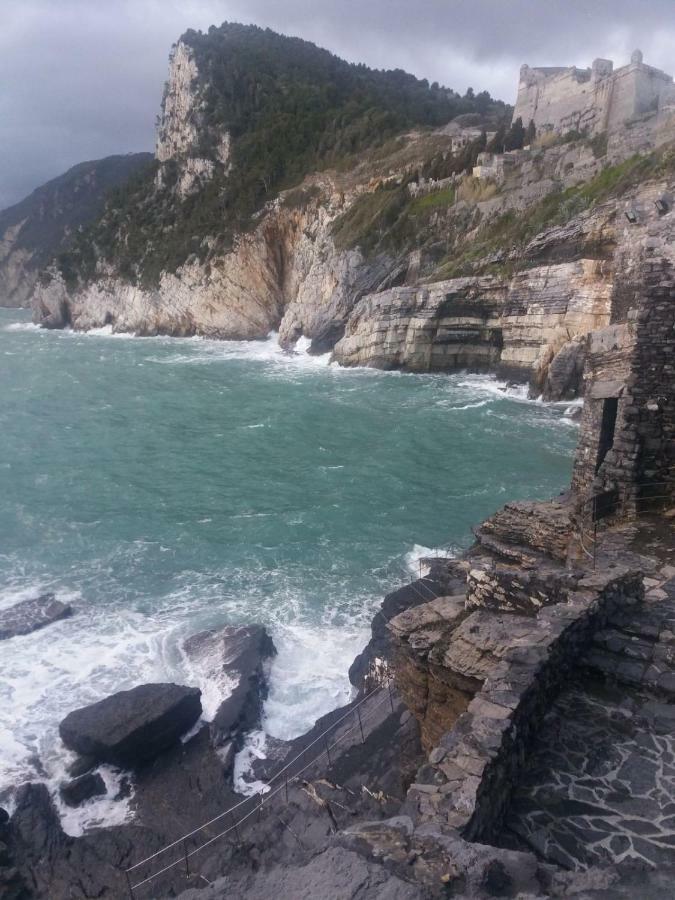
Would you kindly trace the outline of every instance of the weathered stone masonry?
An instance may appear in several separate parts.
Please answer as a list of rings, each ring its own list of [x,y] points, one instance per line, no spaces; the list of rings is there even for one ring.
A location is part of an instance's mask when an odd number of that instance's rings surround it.
[[[628,321],[590,335],[586,377],[588,387],[572,486],[582,500],[604,491],[616,491],[619,514],[626,515],[648,509],[652,497],[660,506],[670,505],[675,493],[675,272],[670,254],[672,245],[656,239],[648,240],[637,273],[634,308],[628,312]]]
[[[517,101],[514,111],[514,120],[519,117],[526,123],[533,119],[538,131],[549,130],[562,133],[573,130],[592,134],[619,131],[626,122],[645,114],[668,113],[675,97],[672,76],[643,62],[642,53],[638,50],[633,53],[630,63],[614,71],[612,60],[596,59],[590,68],[565,67],[533,68],[526,65],[521,67]]]

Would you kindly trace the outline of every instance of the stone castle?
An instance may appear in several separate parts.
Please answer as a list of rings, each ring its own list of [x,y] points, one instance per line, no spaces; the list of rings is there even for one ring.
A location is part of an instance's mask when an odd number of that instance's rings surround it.
[[[538,132],[565,133],[574,130],[589,135],[619,131],[626,122],[672,110],[675,106],[675,89],[672,76],[644,63],[641,51],[637,50],[632,55],[630,63],[615,70],[611,60],[597,58],[590,68],[580,69],[576,67],[521,67],[518,94],[514,112],[514,120],[520,117],[525,125],[533,119]]]

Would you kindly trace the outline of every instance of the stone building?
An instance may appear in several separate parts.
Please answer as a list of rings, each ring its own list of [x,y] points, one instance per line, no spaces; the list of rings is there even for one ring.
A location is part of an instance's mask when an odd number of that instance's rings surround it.
[[[635,50],[629,64],[614,70],[612,60],[596,59],[590,68],[580,69],[576,67],[521,67],[518,93],[513,119],[520,117],[525,124],[533,120],[539,132],[549,131],[562,134],[573,130],[590,135],[620,130],[626,122],[651,113],[656,115],[672,106],[675,96],[672,76],[643,62],[642,52]]]
[[[669,228],[660,237],[646,237],[636,263],[615,290],[612,313],[613,324],[589,335],[585,377],[587,389],[572,483],[573,490],[581,502],[589,503],[594,496],[599,507],[592,513],[595,518],[613,517],[628,518],[660,508],[672,508],[675,504],[675,262],[673,251],[675,223],[671,234]]]

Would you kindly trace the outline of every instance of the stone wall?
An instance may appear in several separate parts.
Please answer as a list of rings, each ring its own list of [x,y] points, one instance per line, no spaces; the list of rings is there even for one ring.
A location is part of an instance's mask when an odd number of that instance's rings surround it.
[[[507,802],[526,762],[528,750],[551,703],[576,666],[597,631],[603,627],[611,613],[641,602],[643,591],[641,575],[617,569],[584,577],[564,602],[543,607],[535,618],[475,610],[453,630],[451,639],[443,643],[445,665],[483,672],[483,684],[450,730],[441,739],[408,791],[406,810],[418,822],[441,822],[459,831],[470,841],[490,840],[498,832]]]
[[[590,134],[605,132],[614,133],[620,131],[626,122],[645,114],[656,116],[671,98],[674,83],[671,76],[642,62],[642,54],[636,50],[630,64],[614,71],[612,61],[597,58],[590,69],[566,68],[531,68],[526,65],[521,68],[517,101],[514,110],[514,120],[519,117],[526,123],[533,119],[538,131],[550,130],[561,134],[572,130]]]
[[[639,261],[622,292],[616,297],[628,321],[590,334],[586,376],[586,399],[572,483],[573,489],[582,499],[604,491],[616,490],[618,503],[617,514],[626,515],[648,510],[650,496],[666,504],[675,496],[675,302],[675,273],[671,229],[665,229],[660,237],[648,237],[640,249]],[[616,412],[613,435],[603,435],[604,419],[611,413],[610,404],[615,404]]]

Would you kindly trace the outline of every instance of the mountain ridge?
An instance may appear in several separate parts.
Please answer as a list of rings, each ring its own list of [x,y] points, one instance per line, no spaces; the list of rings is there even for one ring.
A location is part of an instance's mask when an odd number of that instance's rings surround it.
[[[0,306],[27,306],[39,272],[53,257],[66,248],[73,232],[94,220],[102,212],[107,192],[153,159],[151,153],[116,154],[79,163],[37,188],[22,200],[0,211]]]

